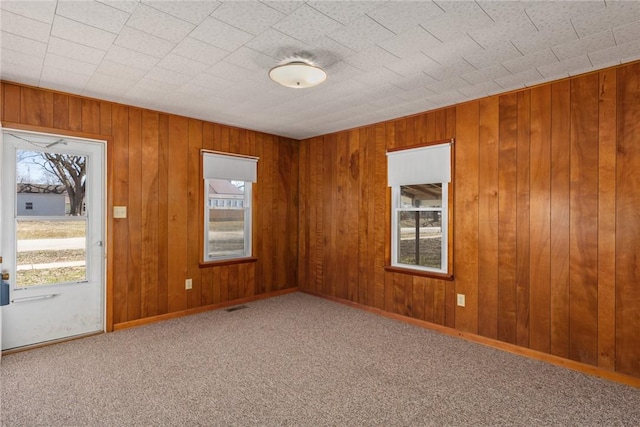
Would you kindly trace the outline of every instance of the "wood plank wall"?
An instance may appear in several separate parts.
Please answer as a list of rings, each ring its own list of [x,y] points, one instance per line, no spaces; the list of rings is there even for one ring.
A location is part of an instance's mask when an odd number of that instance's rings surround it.
[[[640,375],[640,131],[640,62],[516,92],[486,98],[437,111],[300,141],[299,288],[443,325],[633,376]],[[384,271],[390,257],[390,203],[386,180],[386,149],[455,137],[454,276],[453,282]],[[466,294],[466,308],[454,306],[456,292]]]
[[[113,288],[112,320],[115,324],[233,300],[297,286],[298,164],[298,142],[294,140],[187,118],[45,90],[2,82],[0,117],[4,126],[14,125],[37,130],[110,138],[111,161],[108,166],[109,184],[108,215],[114,206],[128,206],[128,218],[113,220],[113,244],[108,248],[113,253],[113,268],[110,272]],[[258,181],[254,190],[254,236],[253,247],[257,262],[205,268],[199,268],[202,197],[202,181],[200,173],[200,152],[202,148],[234,153],[258,156]],[[193,278],[193,290],[184,290],[186,278]]]

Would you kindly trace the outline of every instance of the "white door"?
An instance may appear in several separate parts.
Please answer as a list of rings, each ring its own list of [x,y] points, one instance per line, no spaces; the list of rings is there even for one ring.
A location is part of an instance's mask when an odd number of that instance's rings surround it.
[[[2,308],[2,349],[6,350],[104,330],[105,270],[104,266],[105,142],[64,136],[4,129],[2,135],[1,179],[2,193],[1,219],[2,233],[1,249],[3,273],[8,273],[11,287],[10,304]]]

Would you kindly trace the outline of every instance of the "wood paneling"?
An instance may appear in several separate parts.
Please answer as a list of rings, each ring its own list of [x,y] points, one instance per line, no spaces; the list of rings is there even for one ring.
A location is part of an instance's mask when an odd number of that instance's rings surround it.
[[[453,285],[449,298],[445,284],[437,280],[383,271],[390,258],[390,251],[388,246],[390,217],[387,213],[390,194],[386,184],[386,149],[395,146],[407,146],[436,137],[443,139],[453,136],[455,128],[455,111],[448,109],[421,117],[409,118],[407,122],[395,121],[301,141],[299,150],[301,163],[299,183],[300,187],[299,286],[310,291],[332,295],[345,299],[444,324],[447,316],[445,304],[452,303],[454,298]]]
[[[107,168],[110,181],[107,210],[111,235],[109,280],[112,288],[109,318],[116,324],[141,321],[148,318],[262,294],[267,291],[297,287],[298,237],[298,142],[289,139],[117,104],[2,82],[0,113],[4,124],[38,130],[109,138],[111,158]],[[263,239],[252,249],[258,262],[200,268],[201,240],[202,179],[200,169],[200,148],[259,156],[259,178],[254,187],[254,236]],[[111,213],[113,206],[127,206],[127,219],[113,219]],[[184,290],[186,278],[193,278],[193,290]]]
[[[374,243],[375,247],[374,260],[374,285],[373,306],[380,309],[384,309],[385,281],[386,276],[384,268],[388,255],[388,245],[390,229],[387,225],[391,215],[387,215],[390,198],[390,193],[386,185],[387,173],[387,165],[385,152],[386,138],[386,130],[387,126],[383,124],[376,125],[372,136],[374,145],[373,160],[375,163],[375,169],[373,197],[373,201],[368,203],[368,209],[373,208],[375,213],[373,226],[374,228]]]
[[[347,245],[347,277],[348,287],[347,298],[351,301],[358,301],[360,292],[359,281],[359,253],[360,223],[359,219],[360,197],[360,149],[360,130],[354,130],[349,133],[346,162],[348,170],[346,186],[346,205],[347,209],[346,222],[348,224]],[[362,288],[367,289],[364,285]]]
[[[273,229],[276,224],[269,224],[268,220],[273,211],[273,203],[274,183],[272,178],[274,174],[273,164],[258,162],[258,181],[263,183],[261,193],[255,197],[257,203],[261,206],[261,210],[257,213],[259,220],[258,227],[263,231],[257,235],[257,243],[258,247],[261,252],[268,250],[270,243],[270,239],[273,235]],[[274,282],[275,275],[273,263],[264,263],[258,262],[258,274],[261,279],[257,284],[259,293],[267,292],[271,290],[269,285]],[[270,137],[266,136],[260,138],[260,143],[257,154],[261,158],[273,156],[273,145]],[[220,294],[223,302],[227,299]]]
[[[411,310],[410,315],[415,318],[423,320],[425,319],[426,301],[426,286],[428,278],[424,277],[407,275],[408,278],[412,279],[412,297]]]
[[[614,69],[600,73],[599,94],[599,139],[598,168],[599,172],[598,181],[598,290],[598,318],[597,322],[598,338],[598,366],[611,370],[615,369],[615,288],[616,266],[615,262],[616,250],[616,143],[617,130],[616,121],[616,73]]]
[[[500,96],[499,115],[500,120],[499,139],[499,189],[498,236],[499,242],[497,263],[498,267],[498,338],[503,341],[515,344],[516,338],[516,323],[517,297],[516,293],[517,279],[517,261],[516,257],[517,245],[517,169],[518,113],[518,97],[516,93]]]
[[[101,125],[100,102],[95,100],[82,99],[81,106],[81,111],[82,123],[81,128],[82,132],[92,133],[99,134]]]
[[[13,84],[3,84],[3,99],[2,112],[3,120],[8,122],[21,123],[21,87]]]
[[[100,102],[100,129],[97,133],[105,135],[112,135],[112,104],[107,102]],[[56,115],[54,111],[54,120]]]
[[[168,236],[184,236],[180,239],[171,241],[168,250],[168,312],[184,310],[187,308],[187,296],[185,288],[185,279],[187,279],[188,215],[188,148],[188,119],[183,117],[169,116],[169,122],[168,173],[169,177],[167,190],[169,202],[168,207]]]
[[[342,214],[333,216],[332,224],[335,224],[335,229],[332,225],[332,240],[335,244],[331,246],[330,252],[334,258],[336,267],[333,279],[334,284],[344,283],[344,286],[335,286],[335,295],[340,298],[345,299],[349,299],[349,283],[348,279],[350,234],[357,233],[357,228],[352,231],[353,224],[349,224],[349,194],[347,194],[347,183],[350,175],[350,171],[348,163],[349,159],[349,142],[351,137],[350,133],[347,132],[338,134],[336,144],[337,167],[334,171],[343,171],[346,173],[335,173],[332,177],[335,183],[335,206],[342,206]]]
[[[298,246],[299,242],[298,231],[299,223],[298,219],[299,201],[299,142],[294,140],[281,138],[277,144],[279,148],[275,163],[279,165],[279,179],[281,184],[276,197],[277,202],[282,208],[277,221],[280,226],[279,233],[286,236],[283,242],[276,245],[277,249],[281,250],[281,255],[278,259],[277,269],[284,272],[281,280],[274,284],[274,290],[281,290],[292,287],[297,286],[298,282],[297,271]],[[272,240],[278,240],[276,235]]]
[[[53,109],[54,109],[53,113],[54,127],[60,129],[68,129],[69,125],[69,100],[68,96],[54,92],[53,97]]]
[[[310,253],[311,257],[310,270],[314,279],[311,283],[313,288],[318,292],[322,292],[322,288],[324,281],[323,261],[324,257],[324,248],[323,239],[324,225],[322,212],[322,204],[313,203],[310,213]],[[311,164],[309,165],[310,177],[310,197],[315,197],[323,192],[322,190],[323,152],[321,143],[322,139],[314,139],[311,144],[310,151],[310,158]]]
[[[529,242],[530,264],[530,348],[548,353],[550,349],[550,261],[550,234],[551,160],[550,156],[551,142],[551,88],[548,84],[531,90],[530,189],[530,238]]]
[[[551,85],[552,96],[551,115],[551,198],[550,228],[551,236],[550,248],[551,254],[550,276],[551,294],[551,353],[558,356],[568,358],[569,354],[569,243],[570,221],[569,215],[570,163],[570,81],[566,80]]]
[[[530,191],[529,185],[530,167],[530,91],[523,91],[518,93],[518,138],[517,143],[516,216],[517,231],[516,244],[516,344],[525,347],[529,347],[529,297],[530,285],[529,281],[530,267],[530,249],[529,245],[530,237],[529,205]]]
[[[158,113],[143,110],[142,115],[143,128],[142,134],[141,158],[144,159],[144,165],[141,169],[141,262],[141,317],[156,316],[159,312],[157,299],[159,276],[159,259],[158,255],[159,239],[159,152],[159,117]]]
[[[111,274],[113,278],[113,318],[115,324],[129,320],[127,307],[128,297],[129,265],[129,229],[126,219],[114,219],[112,224],[114,229],[113,236],[114,240],[112,252],[113,262],[113,270]],[[129,120],[128,110],[125,106],[116,105],[113,110],[114,131],[113,136],[113,164],[110,168],[114,174],[112,193],[114,206],[127,206],[129,198],[129,148],[128,144]],[[117,169],[113,165],[118,165]],[[111,211],[113,207],[108,207]]]
[[[74,96],[69,96],[69,112],[68,116],[69,120],[69,129],[71,130],[80,132],[82,129],[82,99],[78,97]]]
[[[616,164],[616,278],[615,282],[616,292],[616,343],[615,358],[617,371],[631,375],[640,376],[640,296],[640,269],[638,263],[640,256],[640,174],[640,64],[636,63],[618,70],[617,97],[617,138],[618,144]]]
[[[480,112],[479,103],[467,103],[458,108],[458,117],[456,133],[460,137],[455,140],[455,171],[453,179],[453,184],[455,188],[455,198],[454,209],[461,214],[454,216],[454,239],[455,253],[454,258],[455,290],[456,294],[464,294],[466,298],[466,307],[456,306],[455,319],[455,327],[466,332],[476,333],[478,328],[478,208],[479,132],[480,120]],[[436,301],[436,304],[443,304],[445,301]]]
[[[129,142],[128,147],[128,160],[129,164],[127,213],[128,239],[128,256],[127,303],[127,319],[132,320],[141,318],[142,304],[141,287],[142,281],[142,201],[142,171],[143,167],[142,150],[142,110],[134,108],[129,108],[128,127]]]
[[[168,312],[169,290],[168,285],[169,281],[168,276],[169,272],[168,267],[169,246],[171,242],[169,232],[169,221],[168,217],[170,200],[168,194],[168,184],[170,177],[168,172],[170,159],[169,156],[169,116],[165,114],[160,114],[158,122],[158,245],[157,249],[158,265],[158,285],[157,297],[158,313],[163,314]]]
[[[640,293],[637,260],[640,256],[640,118],[640,63],[636,63],[503,95],[498,95],[440,110],[301,141],[300,181],[304,207],[300,209],[300,231],[299,287],[314,292],[473,333],[607,369],[640,377]],[[386,150],[455,136],[454,281],[445,281],[383,270],[390,259],[390,193],[386,184]],[[354,192],[348,183],[355,164],[344,160],[357,140],[359,147],[359,191]],[[349,271],[352,234],[359,234],[357,284]],[[455,293],[466,294],[466,307],[455,307]]]
[[[478,270],[478,304],[480,308],[478,314],[478,333],[491,338],[497,338],[498,324],[498,265],[495,261],[498,257],[498,208],[498,189],[499,127],[499,98],[495,96],[480,101],[479,155],[478,246],[478,263],[483,267]]]
[[[51,127],[53,124],[53,92],[43,91],[33,88],[23,87],[21,91],[21,113],[20,111],[21,122],[28,125],[47,127]]]
[[[327,294],[336,295],[335,286],[336,286],[335,279],[337,273],[337,266],[335,262],[335,248],[339,245],[343,244],[342,240],[344,236],[340,236],[340,242],[336,241],[336,218],[334,214],[343,215],[343,207],[335,205],[335,200],[337,196],[336,185],[335,164],[339,162],[336,156],[336,139],[335,135],[330,135],[325,138],[322,148],[324,163],[321,177],[323,189],[323,208],[322,212],[324,229],[322,231],[324,235],[323,244],[323,281],[322,292]]]
[[[187,291],[187,308],[197,307],[201,305],[202,274],[199,265],[202,254],[201,244],[204,240],[201,236],[203,219],[203,197],[204,185],[201,173],[201,156],[200,151],[203,147],[203,123],[198,120],[189,120],[188,127],[188,151],[187,160],[188,170],[198,173],[189,173],[187,177],[187,206],[194,207],[187,211],[187,268],[186,279],[192,279],[192,289]]]
[[[569,355],[571,359],[590,364],[597,364],[597,290],[598,172],[598,94],[599,82],[597,73],[572,79],[571,87],[570,216],[570,302],[569,307],[570,317],[569,330],[570,334]]]
[[[375,142],[373,138],[375,134],[375,127],[361,128],[359,139],[359,166],[359,192],[357,213],[364,212],[363,219],[359,218],[358,241],[358,281],[363,286],[358,286],[358,302],[365,305],[374,306],[375,282],[375,210],[369,207],[369,201],[374,200],[375,176]]]

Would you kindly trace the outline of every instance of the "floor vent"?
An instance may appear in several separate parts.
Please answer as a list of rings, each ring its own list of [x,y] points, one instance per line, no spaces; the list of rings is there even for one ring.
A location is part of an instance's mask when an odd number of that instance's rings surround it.
[[[240,305],[240,306],[231,307],[224,310],[227,312],[232,312],[243,309],[247,308],[248,307],[244,305]]]

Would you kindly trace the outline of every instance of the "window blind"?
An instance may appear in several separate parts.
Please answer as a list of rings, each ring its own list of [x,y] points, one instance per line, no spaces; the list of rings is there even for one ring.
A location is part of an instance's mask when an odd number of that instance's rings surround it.
[[[451,143],[440,144],[404,150],[395,151],[387,153],[388,165],[388,185],[392,186],[447,182],[451,182]]]
[[[203,152],[203,179],[223,179],[237,181],[257,182],[257,165],[258,159],[251,157],[244,157],[206,152]]]

